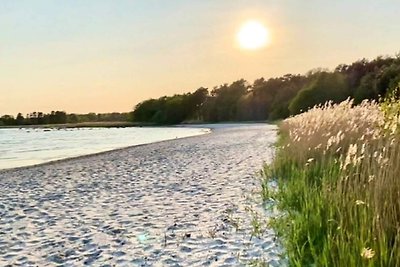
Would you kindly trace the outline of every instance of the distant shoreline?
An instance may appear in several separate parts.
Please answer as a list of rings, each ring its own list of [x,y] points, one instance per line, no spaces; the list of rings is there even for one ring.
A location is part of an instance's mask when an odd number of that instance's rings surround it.
[[[155,125],[143,123],[123,122],[84,122],[80,123],[71,123],[59,124],[27,125],[20,125],[4,126],[0,126],[0,129],[25,128],[78,128],[91,128],[98,127],[102,128],[117,127],[134,127],[151,126],[155,126]]]
[[[257,124],[259,123],[276,124],[276,121],[234,121],[218,122],[214,123],[208,122],[197,121],[195,122],[183,122],[179,124],[171,124],[173,125],[165,124],[146,123],[140,122],[86,122],[76,123],[54,124],[48,124],[26,125],[18,125],[4,126],[0,126],[0,129],[13,129],[17,128],[40,129],[54,129],[77,128],[101,128],[124,127],[185,127],[189,127],[193,126],[196,127],[206,125],[223,125],[230,124],[234,125],[245,124]]]

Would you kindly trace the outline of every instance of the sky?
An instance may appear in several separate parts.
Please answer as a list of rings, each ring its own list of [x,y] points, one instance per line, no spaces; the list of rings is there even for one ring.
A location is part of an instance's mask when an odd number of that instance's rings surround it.
[[[287,73],[303,74],[311,69],[320,67],[332,69],[342,63],[349,63],[364,58],[372,59],[380,55],[394,55],[400,51],[400,1],[396,0],[258,0],[57,0],[0,0],[0,114],[13,114],[40,111],[63,110],[69,113],[108,112],[130,112],[136,104],[146,99],[193,91],[200,87],[211,88],[243,78],[251,82],[260,77],[269,78],[283,75]],[[249,20],[257,20],[268,28],[270,35],[270,44],[262,49],[251,51],[241,49],[235,39],[241,25]]]

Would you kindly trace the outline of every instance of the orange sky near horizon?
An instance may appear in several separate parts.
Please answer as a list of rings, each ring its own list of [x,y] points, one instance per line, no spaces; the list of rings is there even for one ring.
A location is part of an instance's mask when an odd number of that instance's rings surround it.
[[[202,86],[209,88],[243,78],[251,82],[260,77],[270,78],[288,73],[305,73],[312,68],[321,67],[332,68],[341,63],[349,63],[365,57],[371,59],[379,55],[393,55],[398,51],[400,18],[395,11],[400,9],[400,4],[395,1],[384,1],[385,5],[370,0],[362,1],[310,1],[306,3],[290,0],[273,3],[265,1],[214,1],[210,0],[185,2],[177,0],[165,1],[148,0],[136,1],[125,1],[89,0],[84,2],[39,0],[31,2],[5,0],[0,3],[0,99],[0,115],[40,111],[63,110],[69,113],[108,112],[126,112],[145,99],[193,91]],[[236,36],[242,24],[249,20],[257,20],[268,28],[271,40],[267,46],[256,50],[245,50],[238,47]]]

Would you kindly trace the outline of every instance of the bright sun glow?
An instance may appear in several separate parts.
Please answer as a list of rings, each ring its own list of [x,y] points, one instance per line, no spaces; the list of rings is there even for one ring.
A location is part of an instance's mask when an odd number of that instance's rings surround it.
[[[237,35],[237,39],[239,43],[241,48],[246,49],[252,50],[261,48],[265,46],[269,43],[269,33],[266,27],[261,24],[260,22],[256,21],[249,21],[242,25]]]

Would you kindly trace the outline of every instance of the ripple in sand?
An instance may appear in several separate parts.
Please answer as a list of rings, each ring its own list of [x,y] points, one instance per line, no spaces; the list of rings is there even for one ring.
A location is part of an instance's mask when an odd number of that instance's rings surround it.
[[[280,247],[273,241],[274,233],[266,230],[260,239],[251,236],[250,222],[251,216],[243,208],[251,203],[246,196],[258,185],[253,182],[255,172],[270,155],[269,146],[275,138],[273,133],[268,133],[269,125],[239,130],[218,131],[208,136],[162,143],[112,152],[106,154],[10,172],[1,176],[0,183],[0,217],[0,267],[11,263],[23,266],[41,266],[45,265],[80,266],[84,265],[103,266],[161,266],[221,266],[244,265],[246,261],[259,256],[272,266],[282,266]],[[233,219],[241,221],[236,229]],[[231,218],[227,214],[226,209],[231,209]]]

